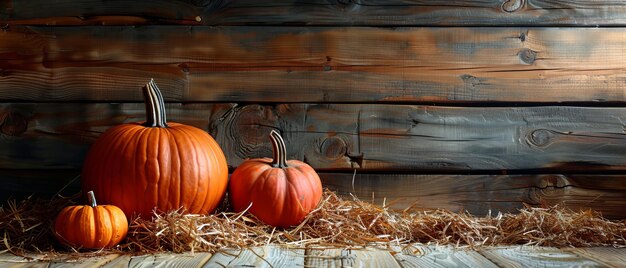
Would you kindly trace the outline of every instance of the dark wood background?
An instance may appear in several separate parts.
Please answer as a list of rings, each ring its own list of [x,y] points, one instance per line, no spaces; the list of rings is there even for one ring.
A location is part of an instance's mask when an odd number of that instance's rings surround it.
[[[465,209],[475,214],[515,210],[525,205],[544,206],[561,203],[574,209],[593,208],[612,218],[626,218],[626,2],[609,0],[579,1],[560,0],[402,1],[333,0],[321,1],[111,1],[81,0],[60,2],[37,0],[0,0],[0,200],[77,192],[82,161],[92,142],[110,126],[143,119],[144,109],[140,87],[154,77],[167,101],[168,119],[200,127],[213,135],[223,148],[233,169],[246,158],[271,155],[267,135],[271,129],[279,129],[287,141],[289,157],[306,161],[319,171],[325,187],[403,209],[410,205],[423,208]]]

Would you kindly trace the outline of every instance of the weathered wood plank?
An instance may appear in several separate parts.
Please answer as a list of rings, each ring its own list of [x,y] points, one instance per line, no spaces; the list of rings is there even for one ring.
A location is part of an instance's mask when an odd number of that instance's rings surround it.
[[[505,268],[512,267],[546,267],[555,268],[560,267],[564,268],[577,267],[605,267],[605,266],[592,260],[584,258],[572,253],[555,248],[545,247],[504,247],[500,248],[485,249],[479,252],[490,260],[500,266]]]
[[[626,268],[626,248],[599,247],[595,247],[591,248],[576,248],[564,249],[566,250],[595,261],[609,267],[618,268]]]
[[[225,252],[219,252],[213,255],[213,257],[202,267],[286,267],[300,267],[304,266],[304,249],[291,249],[285,248],[275,245],[268,245],[266,246],[240,250],[229,250]]]
[[[25,258],[21,256],[17,256],[7,252],[2,252],[4,253],[0,253],[0,268],[44,268],[48,267],[48,262],[41,262],[34,260]],[[39,256],[32,255],[33,259]]]
[[[146,268],[157,267],[170,268],[174,267],[179,268],[195,267],[198,268],[203,267],[212,256],[212,254],[208,253],[193,253],[195,254],[188,253],[182,254],[162,253],[160,254],[153,254],[144,256],[140,256],[132,257],[130,261],[128,266],[131,268]]]
[[[267,27],[260,31],[258,27],[194,27],[172,26],[119,27],[27,27],[15,26],[0,32],[0,99],[22,101],[140,101],[142,97],[138,89],[154,76],[168,101],[255,102],[480,102],[626,102],[624,64],[626,56],[622,51],[626,45],[626,28],[378,28],[356,27]]]
[[[401,267],[391,254],[389,251],[373,249],[350,249],[332,248],[318,249],[312,248],[306,250],[306,262],[305,267],[377,267]]]
[[[124,258],[123,255],[117,254],[107,254],[109,255],[90,257],[78,257],[74,260],[62,261],[54,261],[49,263],[47,267],[50,268],[81,268],[102,267],[106,267],[111,268],[116,267],[123,268],[128,267],[128,259]]]
[[[279,129],[286,140],[289,158],[304,160],[319,170],[345,170],[396,171],[400,170],[443,171],[508,170],[543,169],[553,172],[574,171],[626,170],[626,137],[623,132],[626,115],[626,108],[599,108],[556,106],[550,107],[450,107],[401,105],[333,104],[278,104],[274,105],[194,104],[173,103],[166,105],[168,119],[205,129],[214,136],[226,154],[229,165],[236,167],[247,157],[271,157],[271,148],[267,136],[272,129]],[[125,122],[143,120],[144,105],[132,103],[122,104],[42,104],[20,103],[16,104],[0,104],[0,115],[11,114],[12,119],[0,123],[0,168],[13,169],[79,169],[90,144],[108,127]]]
[[[147,2],[137,1],[118,1],[111,3],[93,0],[69,1],[54,4],[49,1],[37,0],[33,1],[3,0],[0,4],[0,21],[4,23],[39,25],[68,25],[155,24],[232,25],[270,25],[285,24],[308,25],[447,25],[591,25],[626,25],[626,8],[624,2],[615,0],[557,1],[544,0],[480,1],[419,1],[398,0],[372,1],[296,1],[292,0],[270,1],[156,1]]]
[[[131,256],[129,255],[122,255],[117,258],[114,259],[110,262],[102,266],[102,268],[127,268],[129,265],[131,260]]]
[[[474,250],[465,250],[457,249],[447,246],[425,246],[416,244],[400,248],[398,247],[394,248],[394,256],[400,265],[405,268],[413,267],[436,268],[444,268],[459,267],[470,268],[474,267],[495,268],[499,267]]]
[[[65,196],[70,196],[80,191],[80,177],[77,177],[82,171],[73,169],[67,170],[26,170],[0,169],[0,198],[0,204],[4,204],[4,201],[9,199],[22,200],[28,198],[29,196],[47,198],[59,194]]]
[[[491,212],[495,215],[499,212],[510,212],[514,213],[528,205],[537,206],[549,206],[561,204],[574,210],[591,209],[601,212],[605,218],[624,219],[624,207],[626,200],[626,180],[623,175],[566,175],[552,174],[530,175],[432,175],[358,174],[353,178],[353,174],[327,173],[320,173],[323,186],[346,196],[353,194],[362,200],[380,205],[389,204],[391,208],[402,209],[410,207],[430,209],[439,208],[457,212],[465,210],[475,215],[483,216]]]
[[[323,186],[349,198],[349,194],[353,194],[362,200],[380,205],[384,203],[396,209],[403,209],[413,206],[417,208],[433,209],[440,208],[458,212],[464,210],[478,216],[484,216],[491,211],[494,215],[500,212],[516,212],[526,204],[538,206],[561,204],[572,209],[593,209],[612,219],[623,219],[625,215],[623,209],[626,202],[626,181],[623,175],[567,175],[555,174],[533,175],[438,175],[358,174],[352,179],[353,175],[346,173],[333,173],[319,172]],[[34,171],[12,170],[0,170],[0,204],[10,198],[23,199],[31,195],[39,197],[51,197],[67,184],[80,170],[44,170]],[[71,182],[62,194],[67,196],[77,193],[80,189],[80,180]]]
[[[271,149],[266,137],[271,129],[279,129],[287,141],[289,157],[304,160],[316,168],[323,170],[344,169],[387,170],[493,170],[546,168],[559,170],[592,169],[602,170],[623,169],[626,162],[622,119],[625,115],[626,109],[618,108],[544,107],[499,108],[445,107],[390,105],[318,105],[296,104],[271,106],[251,105],[234,107],[216,118],[222,119],[211,123],[211,131],[226,152],[230,164],[235,166],[246,157],[268,156]]]

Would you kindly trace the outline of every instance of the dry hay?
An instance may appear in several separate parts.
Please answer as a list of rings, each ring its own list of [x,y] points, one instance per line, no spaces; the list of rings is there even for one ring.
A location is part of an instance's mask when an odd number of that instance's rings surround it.
[[[390,246],[418,243],[476,247],[485,246],[522,244],[529,245],[567,247],[607,246],[626,247],[626,221],[617,222],[604,219],[599,213],[591,211],[573,211],[560,206],[544,208],[525,208],[514,214],[499,214],[495,216],[477,217],[464,213],[456,213],[444,210],[398,211],[364,202],[354,198],[346,200],[327,190],[320,204],[299,226],[288,229],[278,229],[265,225],[249,214],[224,211],[209,215],[197,215],[174,211],[149,219],[137,218],[132,220],[126,241],[114,250],[126,253],[202,251],[213,252],[226,248],[245,248],[273,243],[288,247],[322,246],[327,247],[348,247],[375,246],[383,248]],[[4,238],[0,251],[10,251],[15,254],[27,252],[48,252],[68,251],[80,252],[80,249],[69,249],[55,242],[52,236],[52,221],[59,209],[72,203],[72,198],[58,198],[51,201],[27,199],[19,203],[13,202],[4,208],[0,208],[0,230]]]

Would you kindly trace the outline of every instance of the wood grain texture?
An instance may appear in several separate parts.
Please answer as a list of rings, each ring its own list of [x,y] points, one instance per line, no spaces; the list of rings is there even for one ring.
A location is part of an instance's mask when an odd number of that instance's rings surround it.
[[[389,251],[374,249],[353,249],[331,248],[317,249],[311,248],[306,250],[305,267],[327,267],[331,268],[340,267],[369,267],[373,268],[386,267],[395,267],[399,268],[401,267],[391,254]]]
[[[219,116],[215,114],[220,120],[212,122],[210,129],[226,153],[230,164],[236,167],[244,157],[268,156],[270,151],[267,135],[271,129],[279,129],[286,141],[289,157],[304,160],[319,170],[410,170],[433,171],[470,170],[499,170],[548,169],[573,171],[577,169],[598,170],[624,169],[626,146],[622,123],[626,110],[621,108],[541,107],[500,108],[446,107],[399,105],[325,105],[293,104],[268,106],[256,105],[236,106]]]
[[[576,254],[595,261],[609,267],[616,268],[626,268],[626,248],[599,247],[594,247],[590,248],[576,248],[564,249]]]
[[[604,217],[615,219],[624,219],[624,204],[626,204],[626,178],[622,175],[566,175],[552,174],[530,175],[427,175],[363,174],[354,177],[350,174],[330,173],[321,173],[322,185],[345,196],[353,194],[362,200],[380,205],[387,204],[392,208],[405,209],[409,207],[430,209],[439,208],[457,212],[465,210],[475,215],[482,216],[492,213],[505,212],[516,213],[526,205],[537,206],[552,206],[558,204],[576,210],[592,209],[602,213]]]
[[[433,209],[440,208],[458,212],[464,210],[478,216],[485,216],[491,211],[494,215],[499,212],[516,212],[526,204],[534,206],[546,206],[561,204],[572,209],[593,209],[612,219],[624,219],[623,207],[626,202],[626,180],[623,175],[570,175],[554,174],[530,175],[439,175],[357,174],[352,180],[352,174],[344,173],[331,173],[319,172],[323,185],[348,199],[352,193],[362,200],[380,205],[384,203],[396,209],[405,209],[411,206],[416,208]],[[61,194],[68,196],[80,192],[80,180],[72,180],[80,170],[38,170],[34,171],[14,170],[0,170],[0,204],[9,199],[22,200],[31,195],[44,198],[54,196],[62,187],[67,186]]]
[[[127,268],[130,258],[124,258],[124,256],[119,254],[107,254],[107,255],[92,257],[76,257],[72,260],[62,261],[54,261],[49,263],[47,267],[50,268],[89,268],[93,267],[120,268]]]
[[[455,107],[367,104],[282,104],[266,105],[208,104],[198,103],[192,104],[170,103],[166,105],[169,120],[196,126],[209,132],[221,146],[231,167],[236,167],[247,158],[272,156],[268,135],[273,128],[279,130],[286,141],[289,159],[301,159],[321,171],[351,171],[355,169],[373,171],[442,171],[517,170],[539,169],[555,172],[626,170],[626,137],[623,132],[626,115],[626,108],[593,108],[560,106],[542,107]],[[143,120],[144,105],[135,103],[115,104],[97,103],[91,104],[18,103],[14,104],[0,104],[0,113],[18,114],[22,119],[12,125],[26,125],[25,130],[15,134],[0,131],[0,169],[80,169],[85,155],[91,143],[110,126]]]
[[[149,255],[132,257],[128,265],[129,268],[157,268],[155,267],[164,268],[191,268],[193,267],[198,268],[203,267],[212,256],[210,253],[200,252],[202,253],[196,253],[174,254],[170,253],[152,254]]]
[[[503,247],[501,248],[494,248],[482,250],[479,252],[499,266],[505,268],[538,267],[552,268],[593,267],[605,267],[604,265],[569,252],[564,251],[556,248],[544,247]]]
[[[202,267],[288,267],[300,267],[304,266],[304,249],[290,249],[281,247],[278,245],[266,245],[266,246],[240,250],[228,250],[224,252],[219,252],[213,255],[213,257]]]
[[[429,246],[414,244],[401,247],[397,247],[393,248],[393,253],[395,258],[402,267],[407,268],[415,267],[416,268],[453,268],[451,267],[464,268],[482,267],[487,268],[497,268],[499,267],[477,252],[472,250],[455,249],[448,246]]]
[[[17,256],[7,252],[2,252],[0,255],[0,268],[44,268],[48,267],[48,263],[36,261],[41,256],[34,254],[28,254],[31,259],[27,259],[21,256]]]
[[[131,260],[131,256],[129,255],[120,255],[119,257],[114,259],[110,262],[103,265],[102,268],[127,268],[129,265]]]
[[[14,24],[49,25],[176,24],[207,25],[357,25],[430,25],[434,26],[467,25],[620,25],[626,24],[626,8],[624,2],[615,0],[587,1],[514,0],[494,1],[485,0],[473,1],[466,0],[450,2],[445,0],[425,1],[408,0],[376,1],[337,1],[333,0],[297,1],[292,0],[270,1],[232,1],[228,0],[212,1],[205,0],[199,1],[152,1],[148,2],[128,1],[105,2],[94,0],[69,1],[56,3],[40,0],[31,1],[9,0],[1,0],[0,5],[0,22]]]
[[[32,27],[12,26],[0,33],[0,100],[45,102],[58,101],[141,101],[140,87],[151,78],[155,78],[167,101],[254,102],[349,102],[353,103],[374,102],[438,103],[473,102],[626,102],[626,76],[624,72],[626,32],[625,28],[514,28],[508,27],[450,28],[287,27],[220,27],[162,26],[128,27]]]

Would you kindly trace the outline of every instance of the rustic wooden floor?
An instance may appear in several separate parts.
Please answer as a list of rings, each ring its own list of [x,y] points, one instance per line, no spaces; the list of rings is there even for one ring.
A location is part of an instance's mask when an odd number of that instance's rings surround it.
[[[418,245],[388,250],[368,249],[287,249],[272,245],[241,251],[235,250],[214,254],[207,253],[163,254],[138,256],[120,255],[115,254],[78,260],[51,262],[32,261],[7,253],[0,254],[0,267],[626,267],[626,248],[617,249],[608,247],[588,248],[573,248],[561,249],[546,247],[498,247],[475,250],[454,249],[449,247],[424,246]]]

